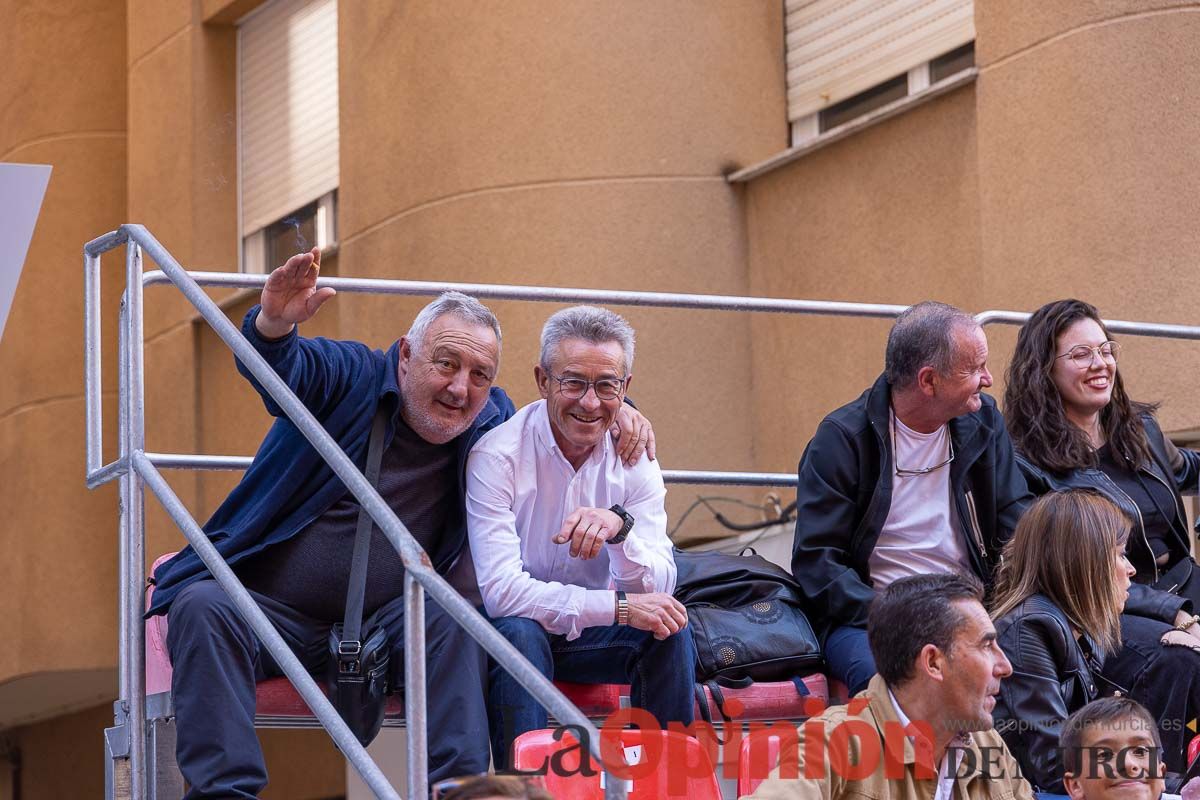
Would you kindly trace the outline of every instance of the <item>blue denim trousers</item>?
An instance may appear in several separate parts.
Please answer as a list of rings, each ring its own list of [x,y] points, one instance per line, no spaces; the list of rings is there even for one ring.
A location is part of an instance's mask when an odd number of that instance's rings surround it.
[[[202,580],[183,588],[170,607],[167,643],[173,665],[172,690],[177,722],[177,759],[190,788],[185,800],[204,798],[257,798],[267,782],[267,771],[254,727],[256,682],[283,673],[222,589],[214,580]],[[487,655],[443,609],[427,598],[426,616],[428,696],[429,774],[431,783],[447,778],[486,771],[488,764],[487,716],[484,706],[484,673]],[[262,594],[249,592],[306,668],[320,674],[328,657],[329,623],[316,621]],[[365,631],[377,623],[388,631],[392,687],[400,687],[403,681],[404,647],[404,599],[399,597],[383,606],[363,622]]]
[[[830,674],[847,685],[851,697],[866,688],[870,680],[876,673],[876,665],[868,644],[867,631],[862,628],[843,626],[834,629],[828,636],[825,643],[825,655]]]
[[[686,628],[664,640],[657,640],[651,633],[628,626],[587,627],[579,638],[568,641],[565,636],[549,634],[535,621],[517,616],[491,620],[496,629],[547,678],[587,684],[631,683],[631,706],[649,711],[665,731],[669,722],[691,725],[694,712],[695,648],[690,629]],[[547,711],[493,659],[488,660],[489,690],[488,709],[493,761],[497,770],[507,769],[510,763],[512,742],[522,733],[547,727]]]

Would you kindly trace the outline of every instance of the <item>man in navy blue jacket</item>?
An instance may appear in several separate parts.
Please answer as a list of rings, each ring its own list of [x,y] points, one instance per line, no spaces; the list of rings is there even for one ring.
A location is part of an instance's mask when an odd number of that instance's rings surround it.
[[[295,330],[336,293],[316,286],[320,255],[317,249],[291,258],[271,274],[258,305],[247,314],[242,331],[360,468],[364,463],[373,416],[382,404],[388,417],[378,489],[429,555],[436,568],[466,593],[474,590],[472,573],[460,574],[466,533],[463,505],[466,454],[481,435],[513,415],[513,404],[502,390],[493,386],[501,351],[500,327],[491,311],[474,299],[455,292],[444,294],[420,312],[409,331],[385,353],[359,343],[300,337]],[[276,419],[244,477],[204,527],[208,535],[307,668],[323,669],[330,625],[342,621],[359,503],[240,362],[238,368],[262,395],[267,409]],[[268,779],[253,725],[256,681],[282,673],[189,546],[157,570],[152,614],[169,614],[167,643],[174,668],[172,690],[178,728],[177,761],[191,789],[187,797],[255,798]],[[426,609],[428,674],[439,678],[429,698],[430,781],[488,769],[487,717],[483,694],[486,663],[482,649],[432,601]],[[403,675],[403,563],[388,541],[375,529],[367,578],[364,631],[381,624],[392,642],[393,687]],[[620,451],[635,459],[653,440],[647,421],[629,408],[622,414]]]

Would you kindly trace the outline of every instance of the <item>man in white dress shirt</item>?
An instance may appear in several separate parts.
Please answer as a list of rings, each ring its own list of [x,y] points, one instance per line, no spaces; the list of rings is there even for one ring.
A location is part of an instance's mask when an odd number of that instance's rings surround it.
[[[548,677],[583,683],[631,683],[631,704],[652,713],[664,730],[670,722],[692,723],[695,653],[684,607],[672,597],[677,574],[666,529],[665,488],[657,462],[645,457],[626,467],[606,433],[625,399],[633,365],[634,331],[622,317],[605,309],[578,305],[555,313],[542,331],[540,364],[533,370],[542,399],[529,405],[478,441],[468,459],[466,500],[470,546],[485,610],[499,631]],[[547,712],[500,666],[492,662],[489,678],[489,707],[493,757],[497,770],[507,767],[514,737],[547,726]]]

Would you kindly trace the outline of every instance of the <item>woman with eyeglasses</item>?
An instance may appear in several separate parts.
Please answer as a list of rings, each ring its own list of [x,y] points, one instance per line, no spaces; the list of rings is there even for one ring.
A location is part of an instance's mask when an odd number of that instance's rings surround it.
[[[1181,492],[1195,492],[1200,478],[1200,453],[1175,447],[1163,434],[1153,415],[1156,406],[1130,400],[1117,367],[1121,351],[1093,306],[1078,300],[1060,300],[1039,308],[1020,330],[1014,355],[1006,375],[1004,416],[1029,488],[1036,495],[1082,487],[1098,492],[1120,508],[1132,525],[1125,552],[1136,571],[1120,622],[1123,645],[1105,660],[1101,675],[1107,683],[1141,699],[1161,722],[1178,709],[1170,694],[1176,691],[1185,698],[1200,682],[1200,624],[1192,609],[1200,604],[1200,576],[1196,576]],[[1162,733],[1169,750],[1178,754],[1194,732],[1180,728]],[[1195,715],[1182,718],[1185,725]]]
[[[1023,515],[1005,549],[996,576],[992,607],[1000,647],[1012,662],[1013,674],[1002,681],[992,717],[1027,779],[1042,792],[1064,793],[1059,735],[1063,720],[1095,698],[1120,692],[1148,706],[1161,730],[1169,791],[1178,792],[1186,762],[1183,726],[1200,711],[1200,682],[1195,675],[1172,675],[1179,667],[1175,654],[1195,655],[1181,648],[1155,648],[1144,655],[1146,679],[1130,687],[1117,687],[1102,678],[1104,664],[1123,650],[1121,617],[1134,570],[1124,554],[1132,523],[1122,511],[1099,493],[1081,488],[1041,496]]]
[[[1181,624],[1192,619],[1191,609],[1200,607],[1200,576],[1191,554],[1191,544],[1181,492],[1195,494],[1200,476],[1200,453],[1175,447],[1163,434],[1153,414],[1157,406],[1130,400],[1118,369],[1120,350],[1093,306],[1078,300],[1060,300],[1039,308],[1021,329],[1008,373],[1003,413],[1026,480],[1034,495],[1076,486],[1097,490],[1121,507],[1134,523],[1128,554],[1137,572],[1128,612]],[[1200,626],[1192,622],[1182,628],[1198,639],[1179,642],[1200,646]]]

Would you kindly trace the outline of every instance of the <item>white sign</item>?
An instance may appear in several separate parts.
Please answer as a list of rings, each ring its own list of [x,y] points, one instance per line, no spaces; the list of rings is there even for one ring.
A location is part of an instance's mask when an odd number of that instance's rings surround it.
[[[623,748],[625,762],[627,766],[633,766],[641,763],[643,749],[641,745],[636,745]],[[624,787],[627,793],[633,791],[634,785],[632,780],[624,780]],[[607,772],[601,772],[600,777],[600,789],[605,789]]]
[[[52,166],[0,163],[0,335],[1,337],[31,240],[51,171]]]

